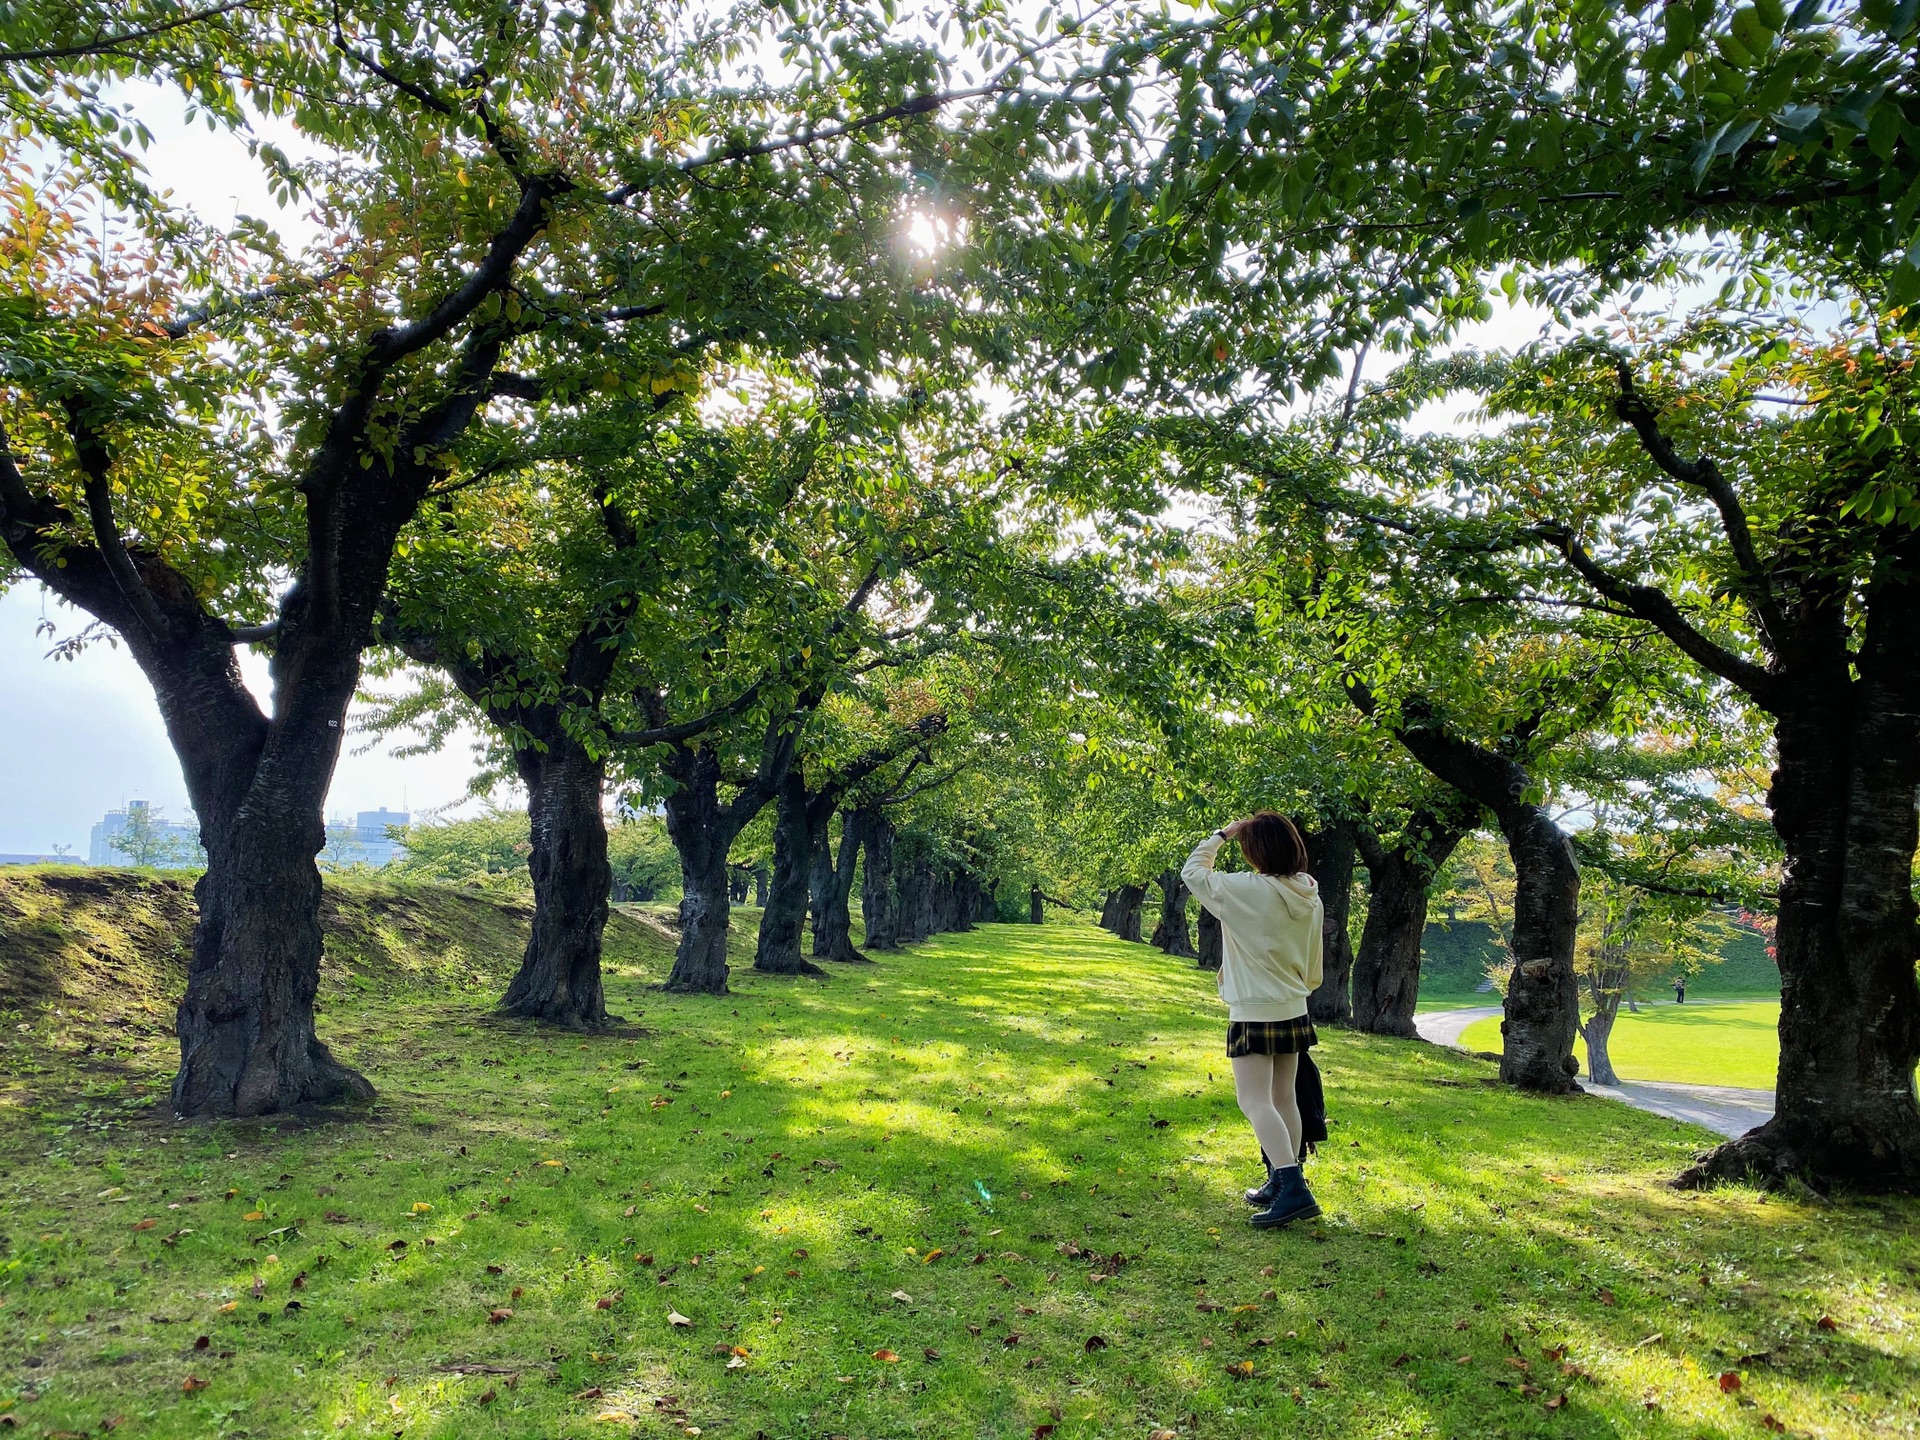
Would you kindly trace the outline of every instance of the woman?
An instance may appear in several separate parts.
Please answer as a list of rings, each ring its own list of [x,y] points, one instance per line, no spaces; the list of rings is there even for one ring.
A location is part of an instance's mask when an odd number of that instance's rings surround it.
[[[1195,896],[1222,924],[1222,961],[1217,987],[1229,1010],[1227,1045],[1239,1104],[1269,1160],[1268,1183],[1247,1198],[1265,1206],[1251,1217],[1255,1228],[1272,1228],[1322,1214],[1303,1178],[1299,1162],[1301,1118],[1294,1086],[1301,1052],[1318,1042],[1308,1012],[1308,996],[1322,979],[1322,906],[1302,839],[1292,822],[1275,812],[1262,811],[1217,831],[1200,843],[1182,868],[1182,878]],[[1227,840],[1237,841],[1253,873],[1218,873],[1212,867],[1217,852]]]

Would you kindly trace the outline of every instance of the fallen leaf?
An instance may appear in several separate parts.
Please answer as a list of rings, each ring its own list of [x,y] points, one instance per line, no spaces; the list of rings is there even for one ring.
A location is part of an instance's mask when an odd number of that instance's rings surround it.
[[[493,1403],[497,1398],[497,1391],[491,1386],[478,1397],[478,1403],[483,1406]]]
[[[136,1231],[145,1231],[156,1227],[158,1220],[151,1218],[145,1218],[135,1223],[131,1228]]]
[[[1248,1379],[1253,1377],[1255,1367],[1250,1360],[1243,1360],[1229,1364],[1225,1367],[1228,1374],[1237,1379]]]
[[[913,1298],[910,1293],[897,1289],[891,1294],[891,1298],[896,1302],[909,1305],[913,1303]]]
[[[941,1353],[936,1348],[928,1347],[923,1350],[924,1357],[930,1361],[938,1361],[941,1357]]]
[[[689,1318],[675,1311],[670,1310],[667,1318],[670,1325],[676,1327],[691,1327],[694,1322]]]
[[[595,1303],[595,1308],[603,1310],[612,1308],[624,1297],[624,1290],[609,1295],[600,1297]]]
[[[900,1356],[892,1350],[883,1347],[872,1352],[872,1358],[887,1363],[896,1363],[900,1360]]]
[[[512,1318],[514,1312],[511,1308],[499,1307],[489,1311],[489,1323],[497,1324],[502,1323]]]
[[[1047,1440],[1056,1430],[1056,1424],[1051,1421],[1034,1426],[1031,1433],[1034,1440]]]
[[[238,1301],[230,1301],[218,1307],[218,1313],[230,1313],[234,1311],[238,1308]]]
[[[573,1399],[580,1400],[602,1398],[605,1392],[598,1386],[592,1386],[584,1389],[574,1394]]]
[[[1818,1329],[1831,1332],[1839,1330],[1838,1322],[1832,1316],[1823,1314],[1818,1318],[1816,1325]]]
[[[1564,1391],[1544,1403],[1543,1408],[1549,1411],[1553,1411],[1563,1408],[1568,1402],[1568,1397]]]
[[[921,1263],[924,1265],[930,1264],[945,1254],[944,1250],[940,1248],[934,1248],[921,1258]]]
[[[1505,1358],[1505,1364],[1523,1373],[1530,1373],[1530,1362],[1518,1357],[1509,1356]]]
[[[182,1382],[181,1389],[188,1394],[207,1388],[210,1382],[200,1378],[190,1372]]]
[[[1616,1305],[1616,1295],[1610,1288],[1602,1288],[1598,1293],[1598,1297],[1603,1305],[1610,1307]]]
[[[1085,1341],[1084,1348],[1087,1352],[1091,1353],[1109,1348],[1109,1343],[1106,1338],[1098,1334],[1093,1334]]]
[[[1543,1347],[1542,1352],[1543,1357],[1550,1360],[1563,1360],[1568,1352],[1568,1348],[1564,1343],[1553,1347]]]
[[[1022,1338],[1020,1332],[1010,1332],[1002,1340],[1003,1347],[1008,1348],[1012,1348],[1017,1346]]]
[[[1470,1329],[1470,1323],[1468,1319],[1463,1318],[1456,1321],[1453,1328],[1457,1331],[1464,1331]]]
[[[243,1216],[243,1220],[247,1222],[257,1222],[266,1219],[265,1212],[258,1210],[247,1211]]]
[[[1398,1368],[1406,1365],[1410,1363],[1412,1358],[1409,1353],[1402,1351],[1391,1363],[1391,1367]]]
[[[557,1159],[544,1159],[541,1163],[542,1167],[559,1168],[564,1168],[564,1162]]]
[[[1455,1364],[1462,1365],[1472,1362],[1472,1354],[1463,1354],[1455,1358]]]
[[[485,1268],[486,1273],[492,1275],[499,1275],[504,1273],[504,1266],[497,1264],[488,1264]]]
[[[1786,1425],[1770,1412],[1763,1415],[1761,1422],[1764,1429],[1782,1434],[1786,1431]]]
[[[510,1299],[518,1301],[524,1293],[524,1287],[518,1286],[514,1286],[510,1293]]]
[[[1733,1393],[1741,1388],[1741,1377],[1736,1371],[1724,1371],[1718,1377],[1718,1385],[1723,1393]]]
[[[748,1358],[737,1354],[730,1357],[726,1363],[726,1368],[731,1369],[735,1369],[744,1368],[748,1363]]]
[[[1177,1431],[1165,1428],[1159,1428],[1150,1432],[1147,1440],[1179,1440]]]

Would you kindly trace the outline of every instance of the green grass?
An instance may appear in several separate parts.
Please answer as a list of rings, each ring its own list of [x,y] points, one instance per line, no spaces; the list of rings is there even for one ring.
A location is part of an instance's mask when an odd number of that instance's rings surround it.
[[[0,1400],[25,1433],[152,1436],[628,1437],[871,1437],[1342,1436],[1749,1437],[1768,1416],[1798,1433],[1844,1438],[1909,1434],[1920,1421],[1920,1205],[1675,1192],[1662,1185],[1710,1136],[1597,1099],[1544,1100],[1499,1089],[1486,1062],[1408,1042],[1330,1032],[1322,1047],[1334,1140],[1310,1172],[1328,1217],[1278,1235],[1250,1231],[1237,1190],[1253,1177],[1254,1148],[1231,1101],[1211,977],[1081,925],[987,927],[817,981],[772,981],[738,968],[727,999],[664,996],[665,944],[635,942],[608,984],[625,1026],[584,1040],[489,1018],[485,993],[332,988],[322,1031],[382,1086],[370,1118],[174,1127],[147,1107],[104,1112],[64,1091],[117,1036],[77,1013],[25,1012],[4,1059],[41,1071],[0,1130]],[[116,1062],[153,1092],[171,1063],[166,1044],[137,1036]]]
[[[1608,1047],[1615,1069],[1623,1079],[1773,1089],[1777,1070],[1779,1001],[1690,1000],[1682,1006],[1668,1002],[1642,1007],[1640,1014],[1623,1013],[1617,1018]],[[1470,1024],[1459,1041],[1463,1048],[1497,1053],[1502,1046],[1498,1017]],[[1583,1040],[1576,1047],[1584,1072],[1587,1054]]]

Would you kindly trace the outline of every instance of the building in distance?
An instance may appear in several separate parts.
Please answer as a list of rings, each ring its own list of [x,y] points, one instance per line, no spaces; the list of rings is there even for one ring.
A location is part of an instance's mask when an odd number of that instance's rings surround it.
[[[405,855],[404,846],[392,835],[395,829],[404,829],[410,822],[409,812],[394,812],[383,807],[377,810],[359,812],[352,822],[339,818],[329,821],[327,828],[327,843],[320,857],[321,863],[331,868],[343,869],[361,866],[380,868]]]
[[[131,800],[124,809],[110,811],[91,827],[88,864],[100,866],[137,866],[151,868],[199,868],[205,865],[205,854],[200,844],[198,827],[190,813],[184,822],[167,821],[162,810],[145,800]]]

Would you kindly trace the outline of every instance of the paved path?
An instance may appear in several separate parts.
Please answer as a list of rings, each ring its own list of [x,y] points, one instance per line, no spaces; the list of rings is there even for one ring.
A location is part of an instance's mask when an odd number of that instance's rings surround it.
[[[1696,1124],[1728,1137],[1738,1136],[1772,1118],[1774,1107],[1774,1092],[1742,1088],[1639,1081],[1627,1081],[1615,1087],[1585,1082],[1587,1093],[1614,1099],[1665,1117]],[[1502,1014],[1500,1006],[1477,1006],[1415,1014],[1416,1031],[1429,1042],[1459,1048],[1460,1035],[1474,1022]]]

